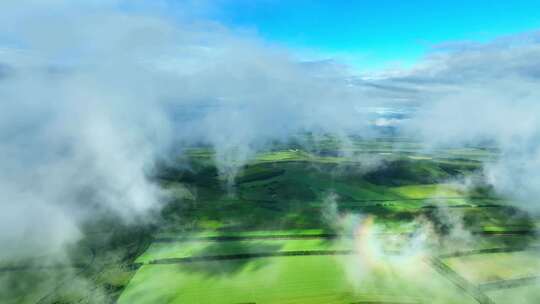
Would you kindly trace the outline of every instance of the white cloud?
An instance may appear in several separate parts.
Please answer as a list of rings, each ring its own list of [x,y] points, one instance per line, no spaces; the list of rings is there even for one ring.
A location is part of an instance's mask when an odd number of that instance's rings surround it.
[[[341,67],[331,62],[311,64],[295,61],[285,50],[270,46],[253,36],[243,36],[213,23],[172,20],[158,14],[156,9],[140,10],[147,2],[139,2],[137,10],[122,10],[120,2],[27,1],[23,3],[3,2],[0,6],[0,27],[7,29],[0,41],[1,53],[0,62],[8,71],[0,82],[0,186],[12,196],[2,198],[0,203],[4,211],[0,216],[0,246],[17,239],[21,248],[33,247],[36,239],[57,241],[38,243],[44,246],[56,247],[79,236],[79,224],[103,211],[114,212],[127,221],[144,219],[161,205],[161,190],[147,179],[147,171],[156,157],[162,157],[174,142],[194,143],[203,142],[215,146],[218,165],[223,175],[230,177],[258,149],[270,141],[283,139],[304,129],[338,133],[366,128],[370,122],[353,108],[366,101],[364,91],[357,86],[350,86]],[[35,225],[35,218],[40,218],[40,225]],[[7,219],[17,216],[17,222]]]

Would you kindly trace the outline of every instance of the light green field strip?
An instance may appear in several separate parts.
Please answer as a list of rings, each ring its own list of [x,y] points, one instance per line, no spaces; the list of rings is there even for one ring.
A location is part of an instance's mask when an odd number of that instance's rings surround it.
[[[536,228],[531,225],[519,224],[510,225],[505,225],[498,226],[490,225],[483,225],[482,227],[482,231],[486,232],[497,233],[508,233],[524,231],[531,231],[535,229]]]
[[[324,145],[320,146],[323,150],[340,151],[350,154],[359,153],[414,153],[421,157],[440,156],[445,156],[451,158],[479,160],[494,158],[498,153],[481,149],[472,148],[456,149],[446,149],[428,152],[429,151],[422,151],[422,145],[417,143],[411,143],[403,144],[388,142],[355,142],[353,147],[347,148],[343,147],[339,148],[339,145],[335,145],[324,147]],[[292,161],[312,160],[333,162],[347,159],[340,157],[322,157],[300,149],[285,149],[283,150],[259,153],[256,157],[254,161],[265,162]],[[186,150],[186,154],[195,158],[211,158],[214,154],[213,150],[201,148],[199,149],[190,149]]]
[[[141,267],[119,299],[120,304],[156,303],[213,304],[250,303],[265,304],[308,303],[312,304],[377,302],[408,303],[476,303],[473,299],[465,295],[440,275],[421,262],[405,275],[400,269],[386,269],[369,274],[349,256],[301,256],[297,257],[280,257],[225,261],[198,262],[170,265],[145,265]]]
[[[472,148],[462,148],[460,149],[452,149],[444,151],[442,152],[445,153],[458,157],[462,158],[479,159],[484,159],[497,156],[497,154],[495,151],[491,151],[482,149]]]
[[[265,163],[272,162],[295,161],[306,161],[324,163],[339,163],[347,160],[347,158],[342,157],[324,156],[320,156],[309,153],[304,151],[298,150],[288,150],[284,151],[278,151],[258,154],[255,159],[252,163]]]
[[[464,212],[468,212],[474,209],[483,209],[482,205],[489,204],[503,205],[505,202],[499,200],[495,200],[482,198],[472,198],[464,196],[459,197],[431,197],[396,199],[375,200],[367,201],[339,201],[339,207],[352,208],[383,207],[394,212],[411,211],[419,211],[423,208],[447,207],[452,208],[457,207]],[[521,231],[523,227],[519,227]]]
[[[355,181],[336,183],[332,184],[332,189],[339,195],[345,195],[350,197],[356,200],[361,200],[365,201],[372,200],[396,200],[401,198],[400,195],[388,190],[390,189],[384,186],[379,186],[360,180]],[[324,185],[323,185],[319,188],[324,189]]]
[[[540,257],[537,251],[521,251],[523,252],[494,253],[478,254],[444,259],[444,262],[455,271],[468,280],[477,284],[501,280],[540,275]]]
[[[242,254],[271,253],[294,251],[336,250],[350,250],[352,245],[347,246],[341,242],[336,242],[324,239],[308,239],[306,240],[253,240],[231,241],[194,241],[180,242],[154,243],[140,256],[136,260],[137,263],[147,263],[153,260],[175,258],[183,258],[201,256],[212,256]]]
[[[487,293],[490,298],[497,304],[535,304],[540,303],[540,283],[533,285],[529,285],[511,288],[506,288],[498,290],[494,290]]]
[[[242,231],[218,231],[212,230],[196,232],[167,231],[158,232],[155,236],[155,238],[187,238],[185,239],[194,238],[217,237],[231,237],[272,236],[315,236],[327,233],[327,232],[321,229],[293,229],[289,230],[264,230]]]
[[[431,184],[429,185],[414,185],[397,187],[391,188],[391,190],[406,198],[415,199],[428,199],[430,198],[435,199],[439,197],[442,198],[452,197],[450,198],[459,197],[464,197],[466,194],[455,186],[450,184]]]
[[[375,154],[384,155],[386,159],[396,159],[403,153],[405,154],[418,152],[415,150],[398,150],[391,148],[371,148],[367,149],[349,149],[339,150],[341,152],[355,156],[323,156],[300,150],[292,150],[268,152],[257,155],[255,159],[250,164],[263,163],[290,162],[295,161],[304,162],[335,164],[342,163],[360,163],[362,159],[359,155],[366,157],[371,154]],[[421,159],[431,159],[430,157],[424,156],[422,154]]]

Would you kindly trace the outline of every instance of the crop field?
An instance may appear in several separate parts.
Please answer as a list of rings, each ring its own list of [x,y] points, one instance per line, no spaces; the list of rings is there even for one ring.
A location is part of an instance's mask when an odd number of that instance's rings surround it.
[[[537,251],[520,251],[518,252],[505,252],[497,253],[475,254],[451,258],[445,260],[446,264],[458,272],[468,280],[477,284],[485,283],[495,281],[514,279],[518,278],[540,276],[540,257]]]
[[[536,277],[540,275],[539,244],[535,236],[539,219],[493,192],[489,185],[482,183],[482,162],[497,159],[496,151],[480,148],[467,148],[425,151],[416,143],[401,139],[355,140],[343,149],[331,138],[319,140],[310,150],[290,143],[261,153],[239,169],[232,185],[227,185],[213,161],[213,151],[204,147],[187,150],[182,156],[183,167],[170,162],[160,165],[153,179],[171,195],[153,223],[124,225],[113,218],[88,225],[84,239],[69,250],[64,262],[37,257],[19,261],[0,261],[0,281],[13,287],[10,295],[0,295],[0,303],[202,303],[226,304],[269,303],[507,303],[518,290],[524,290],[525,295],[518,303],[537,303],[538,297]],[[476,181],[472,186],[459,181],[465,179]]]
[[[348,274],[344,265],[354,265],[353,256],[341,255],[302,256],[271,257],[252,259],[197,262],[162,265],[143,265],[119,300],[120,303],[277,303],[447,303],[452,302],[475,303],[455,287],[451,285],[441,276],[428,270],[426,265],[419,265],[417,271],[425,275],[426,281],[411,280],[411,274],[396,274],[389,268],[368,275],[362,282],[362,286],[357,286],[347,277],[355,275],[355,270],[360,273],[362,269],[349,269],[352,273]],[[431,302],[432,296],[437,296],[437,301]]]
[[[306,251],[339,250],[344,251],[353,249],[345,244],[341,244],[323,239],[294,239],[290,240],[284,239],[269,239],[267,240],[202,241],[194,241],[167,243],[161,242],[152,244],[148,250],[135,261],[138,263],[150,263],[164,259],[177,259],[197,257],[228,256],[233,256],[239,254],[250,254],[254,255],[267,253],[268,254],[276,254],[299,251]]]
[[[491,291],[487,293],[496,303],[510,303],[521,304],[538,303],[540,300],[540,282],[536,282],[532,284],[526,284],[521,286],[517,286],[512,288],[503,288]]]

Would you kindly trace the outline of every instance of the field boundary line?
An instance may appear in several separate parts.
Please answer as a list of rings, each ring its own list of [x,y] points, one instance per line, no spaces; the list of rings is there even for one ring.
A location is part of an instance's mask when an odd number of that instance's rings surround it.
[[[475,285],[470,282],[460,275],[439,259],[435,257],[427,259],[428,263],[438,272],[459,288],[472,297],[480,304],[495,304],[482,290]]]
[[[314,256],[337,255],[351,255],[356,252],[352,250],[313,250],[309,251],[292,251],[274,252],[252,253],[225,255],[202,256],[178,258],[168,258],[152,260],[143,265],[168,264],[175,264],[196,262],[211,261],[236,260],[247,259],[273,257],[302,256]]]
[[[523,277],[518,278],[502,280],[488,282],[480,284],[478,288],[483,291],[489,291],[501,289],[505,289],[512,288],[540,283],[540,275],[535,276]]]
[[[459,251],[447,254],[443,254],[438,256],[439,259],[459,257],[473,255],[481,254],[498,253],[504,253],[521,252],[531,250],[531,251],[538,250],[540,251],[540,246],[521,246],[517,247],[502,247],[482,249],[465,251]]]
[[[294,235],[257,235],[235,236],[228,236],[188,237],[159,237],[154,239],[153,242],[158,243],[180,242],[183,241],[232,241],[255,240],[299,240],[322,239],[335,239],[339,237],[339,234],[326,233],[328,234]]]

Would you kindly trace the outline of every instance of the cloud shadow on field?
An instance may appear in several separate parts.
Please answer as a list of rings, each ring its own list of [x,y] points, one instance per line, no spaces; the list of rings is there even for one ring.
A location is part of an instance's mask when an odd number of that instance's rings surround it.
[[[245,270],[255,271],[269,264],[268,259],[252,258],[242,258],[243,255],[255,253],[277,253],[282,248],[282,244],[263,244],[257,243],[253,245],[247,242],[227,241],[213,242],[192,255],[194,257],[208,257],[212,258],[218,256],[225,258],[221,260],[196,261],[184,263],[180,266],[182,271],[193,273],[199,273],[206,277],[230,276]]]

